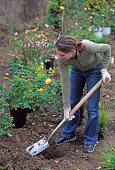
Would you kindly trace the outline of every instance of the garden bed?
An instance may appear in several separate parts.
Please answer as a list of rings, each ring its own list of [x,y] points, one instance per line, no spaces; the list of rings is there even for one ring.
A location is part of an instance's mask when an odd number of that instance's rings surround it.
[[[60,129],[55,133],[50,142],[50,147],[48,148],[38,155],[33,157],[25,151],[26,148],[39,140],[43,137],[47,138],[50,134],[63,118],[63,115],[62,115],[51,107],[50,111],[46,109],[43,111],[36,110],[35,112],[28,113],[27,118],[27,124],[24,128],[12,129],[12,138],[5,135],[0,136],[0,168],[7,166],[8,170],[14,169],[13,170],[21,169],[20,170],[58,170],[77,170],[75,169],[84,170],[82,169],[88,170],[92,170],[97,169],[102,165],[100,164],[101,158],[101,151],[103,151],[105,147],[105,143],[109,145],[114,144],[115,140],[115,135],[114,137],[115,129],[114,123],[115,121],[114,111],[115,109],[113,103],[115,94],[115,90],[114,85],[115,81],[114,77],[115,73],[115,65],[112,65],[109,70],[112,76],[112,81],[108,84],[106,84],[102,87],[101,92],[102,97],[101,98],[101,102],[104,102],[104,104],[107,104],[110,110],[109,111],[108,133],[104,134],[104,139],[99,140],[94,152],[89,154],[83,152],[83,133],[87,115],[86,111],[85,111],[82,125],[78,127],[77,137],[76,141],[70,143],[66,143],[56,146],[52,144],[54,139],[60,135]]]

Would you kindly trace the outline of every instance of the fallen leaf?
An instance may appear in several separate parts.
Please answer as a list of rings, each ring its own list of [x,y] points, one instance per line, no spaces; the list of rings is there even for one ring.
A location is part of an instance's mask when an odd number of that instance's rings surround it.
[[[55,126],[52,124],[51,124],[47,124],[51,127]]]
[[[95,168],[98,170],[102,168],[100,167]]]

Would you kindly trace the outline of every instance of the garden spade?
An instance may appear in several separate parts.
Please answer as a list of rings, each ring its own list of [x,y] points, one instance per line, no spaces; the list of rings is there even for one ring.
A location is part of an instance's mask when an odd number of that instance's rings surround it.
[[[63,119],[59,124],[52,132],[48,138],[47,140],[45,137],[40,140],[32,145],[26,148],[26,150],[30,155],[34,156],[38,154],[50,146],[48,142],[49,142],[50,139],[53,135],[66,121]],[[70,111],[70,116],[71,116],[83,105],[86,101],[97,89],[102,83],[102,79],[100,80],[99,80],[97,84],[90,90],[78,104]]]

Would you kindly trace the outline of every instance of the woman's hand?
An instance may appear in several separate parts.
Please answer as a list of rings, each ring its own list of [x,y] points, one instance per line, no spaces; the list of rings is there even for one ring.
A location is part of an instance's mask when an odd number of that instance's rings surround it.
[[[76,117],[74,115],[70,117],[70,111],[71,111],[70,107],[68,108],[64,108],[64,119],[65,121],[69,121],[73,119],[74,118]]]
[[[104,68],[101,70],[103,83],[107,82],[107,83],[111,81],[111,76],[108,72],[106,68]]]

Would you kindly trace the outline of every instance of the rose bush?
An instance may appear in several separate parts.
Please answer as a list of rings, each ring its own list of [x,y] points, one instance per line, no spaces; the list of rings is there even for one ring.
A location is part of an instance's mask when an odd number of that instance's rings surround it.
[[[9,105],[9,107],[13,109],[22,108],[22,109],[27,108],[35,110],[37,108],[41,109],[42,111],[45,107],[49,107],[50,109],[51,103],[55,108],[58,107],[60,111],[61,109],[62,111],[61,93],[61,84],[59,80],[52,79],[50,78],[51,74],[47,73],[47,72],[44,68],[42,62],[40,65],[36,66],[32,66],[30,67],[22,65],[18,63],[18,59],[17,57],[17,61],[15,64],[14,62],[10,63],[10,67],[6,70],[7,75],[6,73],[8,79],[6,85],[5,83],[4,91],[5,97]],[[10,79],[8,75],[12,73],[12,79],[11,77]],[[16,57],[15,60],[16,62]]]
[[[40,24],[41,25],[38,27],[33,28],[35,29],[26,30],[20,34],[16,32],[15,34],[12,29],[12,31],[10,31],[10,38],[9,42],[14,54],[20,58],[19,62],[25,65],[29,65],[30,63],[39,64],[42,62],[47,61],[49,58],[54,57],[55,50],[54,45],[57,34],[57,33],[50,28],[50,25],[46,24]],[[37,26],[39,25],[39,21],[39,20],[35,22],[37,22]]]

